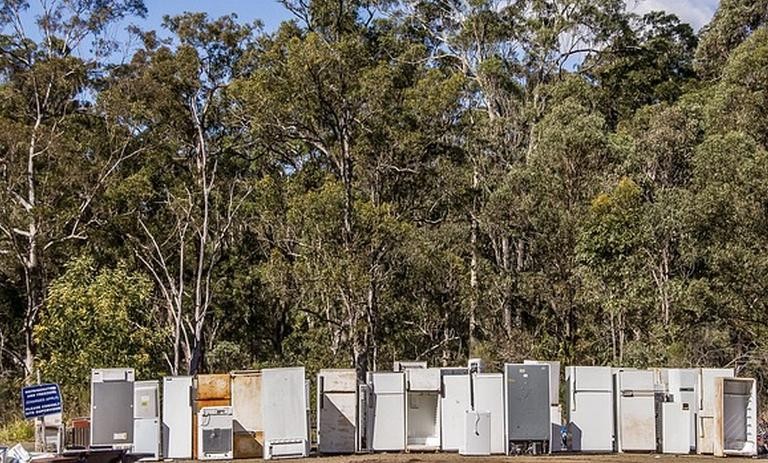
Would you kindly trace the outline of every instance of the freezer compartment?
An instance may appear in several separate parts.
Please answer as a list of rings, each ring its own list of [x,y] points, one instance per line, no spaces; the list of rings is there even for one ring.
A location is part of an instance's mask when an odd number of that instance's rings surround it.
[[[426,368],[422,369],[409,369],[405,371],[406,375],[407,387],[409,391],[440,391],[440,386],[441,372],[439,368]]]

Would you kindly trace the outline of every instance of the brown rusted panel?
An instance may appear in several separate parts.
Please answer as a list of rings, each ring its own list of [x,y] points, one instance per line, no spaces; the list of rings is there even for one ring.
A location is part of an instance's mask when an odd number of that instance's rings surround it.
[[[232,403],[235,432],[246,431],[250,432],[263,431],[263,426],[261,407],[261,372],[257,371],[236,371],[231,374],[232,392]]]
[[[236,432],[233,437],[234,445],[233,450],[235,459],[242,459],[263,458],[263,432],[257,432],[253,433],[249,432]]]
[[[230,374],[207,374],[205,375],[197,375],[195,379],[195,399],[198,400],[227,399],[231,399],[231,391]]]

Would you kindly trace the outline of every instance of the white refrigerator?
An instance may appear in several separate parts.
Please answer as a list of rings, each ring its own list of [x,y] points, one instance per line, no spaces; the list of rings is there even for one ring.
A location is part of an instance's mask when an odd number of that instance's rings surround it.
[[[166,459],[188,460],[192,458],[192,440],[193,436],[192,429],[192,376],[163,377],[162,423],[162,439],[163,445],[162,456]]]
[[[133,452],[137,454],[143,454],[148,456],[142,460],[158,460],[160,457],[160,441],[161,437],[160,422],[159,389],[159,381],[139,381],[134,383],[134,435]]]
[[[580,452],[613,452],[614,418],[614,403],[612,371],[611,367],[599,367],[569,366],[565,371],[568,390],[567,399],[568,435],[569,450]]]
[[[367,418],[370,424],[369,434],[370,438],[369,447],[372,451],[405,451],[405,374],[401,372],[370,372],[368,378],[368,383],[370,388],[369,397],[369,410]]]
[[[354,453],[356,449],[356,438],[358,429],[357,416],[357,408],[358,402],[357,391],[358,387],[355,369],[323,369],[318,373],[317,392],[317,424],[318,452],[322,454],[335,454]]]
[[[307,414],[308,406],[307,389],[305,379],[305,370],[302,366],[293,368],[278,368],[262,370],[262,415],[264,427],[264,459],[283,458],[297,458],[309,456],[309,434]]]
[[[616,372],[616,429],[617,451],[652,452],[656,450],[656,412],[655,389],[655,376],[653,371],[645,370],[631,370]]]
[[[443,374],[442,379],[441,416],[441,449],[444,451],[458,451],[464,440],[464,428],[466,417],[466,412],[470,409],[469,398],[469,375],[465,374]]]
[[[505,436],[505,418],[504,395],[504,377],[502,373],[480,373],[472,376],[473,383],[472,388],[474,395],[474,411],[479,414],[490,413],[490,425],[491,441],[490,450],[492,454],[502,454],[506,453]]]
[[[696,449],[697,422],[698,418],[699,396],[700,369],[668,369],[666,373],[668,387],[667,392],[671,397],[673,402],[678,405],[680,410],[687,413],[690,423],[687,427],[689,433],[688,446],[691,452]]]

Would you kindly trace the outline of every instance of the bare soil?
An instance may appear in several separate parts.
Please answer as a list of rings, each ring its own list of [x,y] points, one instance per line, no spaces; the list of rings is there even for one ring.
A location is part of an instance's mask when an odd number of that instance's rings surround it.
[[[311,457],[310,460],[326,463],[499,463],[503,462],[514,463],[655,463],[668,463],[672,462],[679,463],[715,462],[724,460],[710,456],[690,455],[622,454],[599,455],[587,454],[571,454],[532,456],[502,456],[480,457],[464,457],[454,453],[379,453],[374,454],[335,456],[325,456]],[[752,461],[752,458],[738,458],[728,457],[727,463]],[[253,459],[252,463],[258,461]]]

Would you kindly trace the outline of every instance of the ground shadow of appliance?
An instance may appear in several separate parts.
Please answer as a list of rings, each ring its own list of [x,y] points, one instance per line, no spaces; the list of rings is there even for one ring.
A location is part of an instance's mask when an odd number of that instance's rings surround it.
[[[567,428],[566,448],[570,451],[577,452],[581,451],[582,447],[582,431],[576,424],[572,423],[568,423]]]

